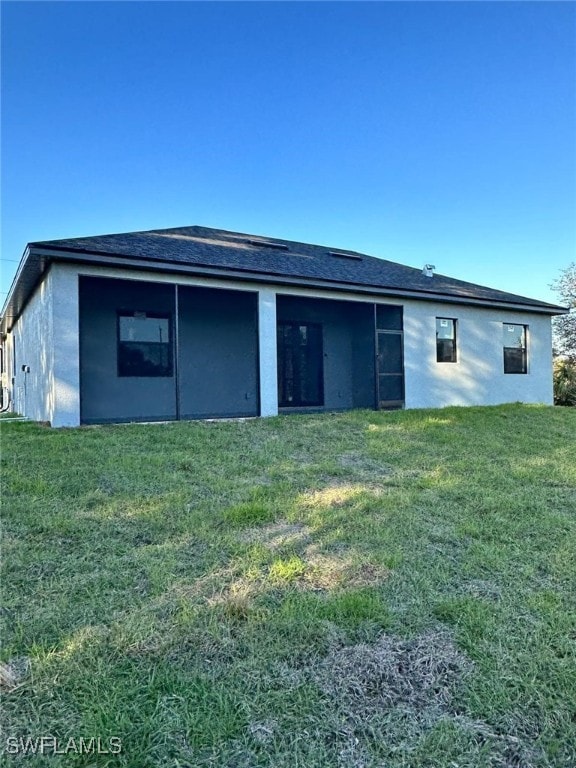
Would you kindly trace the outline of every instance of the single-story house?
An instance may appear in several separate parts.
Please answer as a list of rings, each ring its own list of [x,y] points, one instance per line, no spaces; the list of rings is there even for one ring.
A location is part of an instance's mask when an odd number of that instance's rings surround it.
[[[348,250],[195,226],[186,227],[29,243],[26,249],[0,319],[3,383],[15,412],[59,427],[111,422],[262,416],[305,411],[332,411],[359,408],[406,408],[493,404],[515,401],[553,403],[551,317],[565,311],[562,307],[435,274],[430,264],[422,270]]]

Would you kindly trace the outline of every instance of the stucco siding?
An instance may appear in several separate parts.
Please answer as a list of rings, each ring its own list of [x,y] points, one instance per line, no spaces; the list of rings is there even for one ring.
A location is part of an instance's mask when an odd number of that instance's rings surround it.
[[[10,350],[7,377],[11,383],[12,409],[23,416],[38,421],[51,421],[54,407],[53,383],[54,379],[53,306],[54,274],[52,269],[39,286],[28,303],[23,314],[19,317],[11,332],[8,346]],[[25,365],[29,372],[23,370]]]
[[[101,296],[92,295],[85,304],[89,309],[84,333],[80,334],[79,275],[129,280],[132,292],[145,291],[144,281],[154,282],[170,294],[174,284],[252,293],[255,313],[258,305],[258,323],[247,323],[245,332],[258,341],[259,373],[253,360],[249,362],[249,380],[239,392],[254,414],[258,382],[260,387],[261,415],[276,415],[278,407],[277,393],[276,318],[320,321],[324,327],[325,409],[371,407],[374,403],[374,360],[373,327],[367,323],[376,303],[397,304],[404,307],[404,345],[405,407],[410,408],[498,404],[512,401],[553,404],[551,319],[548,314],[411,299],[385,299],[379,295],[346,293],[331,290],[250,283],[231,280],[148,272],[106,267],[54,264],[27,304],[8,337],[5,380],[12,386],[13,408],[33,419],[50,422],[55,426],[74,426],[80,424],[80,395],[82,390],[83,406],[90,403],[82,419],[96,421],[131,416],[132,394],[117,377],[115,352],[103,342],[104,327],[98,313],[117,308],[117,302],[108,306]],[[527,325],[528,374],[505,374],[503,363],[503,323]],[[436,317],[454,318],[457,322],[457,363],[436,362]],[[157,418],[176,418],[172,385],[168,394],[155,390],[147,379],[143,384],[153,401],[147,411]],[[27,375],[22,370],[22,364],[31,367]],[[82,373],[80,364],[81,336],[82,341]],[[181,413],[197,413],[192,407]],[[11,363],[14,353],[16,364],[13,370]]]
[[[78,274],[76,268],[66,265],[55,264],[51,269],[53,301],[52,315],[53,337],[53,372],[51,386],[52,405],[49,420],[54,427],[72,427],[80,424],[80,380]]]
[[[259,364],[260,406],[260,416],[274,416],[278,414],[277,354],[277,320],[276,292],[268,288],[262,288],[258,293],[258,339],[259,361],[266,360],[268,365]]]
[[[32,420],[49,422],[54,426],[75,426],[79,424],[78,311],[77,270],[69,266],[53,265],[30,299],[24,311],[15,324],[9,337],[7,345],[10,351],[6,378],[10,384],[13,410]],[[23,370],[23,366],[29,367],[29,372]]]
[[[501,309],[488,309],[438,303],[406,301],[404,315],[405,388],[407,408],[440,407],[451,405],[487,405],[514,402],[553,404],[551,320],[548,316]],[[528,374],[505,374],[503,364],[503,323],[527,325]],[[436,317],[453,318],[457,320],[457,363],[440,363],[436,361]]]

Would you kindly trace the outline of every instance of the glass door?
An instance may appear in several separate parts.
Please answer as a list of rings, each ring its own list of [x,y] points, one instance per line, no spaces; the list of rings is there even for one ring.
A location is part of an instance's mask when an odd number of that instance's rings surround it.
[[[278,391],[280,407],[297,407],[320,406],[324,405],[323,384],[323,358],[322,325],[303,322],[280,322],[277,329],[278,369]]]

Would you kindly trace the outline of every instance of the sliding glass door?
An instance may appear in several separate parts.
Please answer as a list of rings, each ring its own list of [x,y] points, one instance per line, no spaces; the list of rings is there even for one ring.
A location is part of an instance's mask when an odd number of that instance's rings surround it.
[[[304,322],[279,322],[277,329],[279,407],[297,407],[320,406],[324,405],[323,380],[323,349],[322,328],[320,324]]]

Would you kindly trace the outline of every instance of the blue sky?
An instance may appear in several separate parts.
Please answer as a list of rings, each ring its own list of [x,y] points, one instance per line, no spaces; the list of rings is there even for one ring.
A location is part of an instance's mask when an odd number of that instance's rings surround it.
[[[6,292],[27,241],[197,224],[349,248],[419,267],[431,261],[441,273],[546,300],[558,300],[548,285],[576,256],[576,4],[564,2],[211,2],[2,2],[2,291]]]

